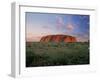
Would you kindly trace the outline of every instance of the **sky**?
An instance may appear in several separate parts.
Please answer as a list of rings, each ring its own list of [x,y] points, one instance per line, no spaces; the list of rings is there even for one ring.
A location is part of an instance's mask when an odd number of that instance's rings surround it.
[[[52,13],[38,13],[30,12],[26,12],[25,15],[26,31],[26,41],[32,42],[36,42],[40,41],[41,37],[48,35],[64,34],[65,35],[75,36],[78,42],[85,42],[89,40],[89,26],[90,24],[89,25],[90,18],[89,20],[89,15],[84,15],[80,14],[82,15],[76,14],[60,14],[56,13],[58,14]]]

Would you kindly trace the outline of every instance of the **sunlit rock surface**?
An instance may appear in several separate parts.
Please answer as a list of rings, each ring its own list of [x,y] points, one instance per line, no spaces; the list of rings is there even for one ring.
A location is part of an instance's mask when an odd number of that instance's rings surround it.
[[[40,41],[41,42],[77,42],[76,37],[75,37],[68,35],[46,35],[48,36],[43,36]]]

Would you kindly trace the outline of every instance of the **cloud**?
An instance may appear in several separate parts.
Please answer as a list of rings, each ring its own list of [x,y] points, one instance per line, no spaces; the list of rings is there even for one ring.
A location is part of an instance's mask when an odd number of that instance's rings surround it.
[[[52,29],[48,26],[42,26],[42,28],[47,29]]]
[[[77,37],[78,42],[88,42],[90,40],[87,38],[81,37]]]
[[[62,18],[57,16],[56,15],[56,19],[57,29],[59,29],[64,26],[64,22]]]
[[[77,33],[73,35],[77,38],[78,42],[87,42],[89,39],[89,34],[83,33]]]
[[[32,42],[35,41],[35,42],[40,41],[41,37],[42,36],[36,35],[35,36],[32,32],[28,32],[26,36],[26,41]]]
[[[26,41],[27,40],[29,42],[36,42],[40,41],[41,37],[37,36],[33,36],[31,37],[27,37]]]
[[[63,25],[64,23],[63,24],[63,19],[60,17],[58,17],[57,20],[58,20],[58,24],[59,24]]]
[[[66,26],[67,31],[68,31],[72,32],[74,29],[74,25],[72,23],[68,23]]]

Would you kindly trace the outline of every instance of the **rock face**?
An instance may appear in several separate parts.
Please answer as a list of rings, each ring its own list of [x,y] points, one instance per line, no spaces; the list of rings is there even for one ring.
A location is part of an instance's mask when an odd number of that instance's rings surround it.
[[[41,42],[77,42],[76,38],[72,36],[66,35],[49,35],[42,37],[40,41]]]

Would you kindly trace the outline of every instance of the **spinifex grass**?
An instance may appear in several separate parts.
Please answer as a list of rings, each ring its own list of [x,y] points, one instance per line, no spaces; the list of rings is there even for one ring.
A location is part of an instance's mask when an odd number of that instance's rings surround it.
[[[30,67],[41,66],[50,66],[65,65],[76,65],[85,64],[89,64],[89,44],[88,42],[84,42],[68,43],[58,43],[50,42],[46,43],[38,42],[27,42],[26,45],[26,67]]]

